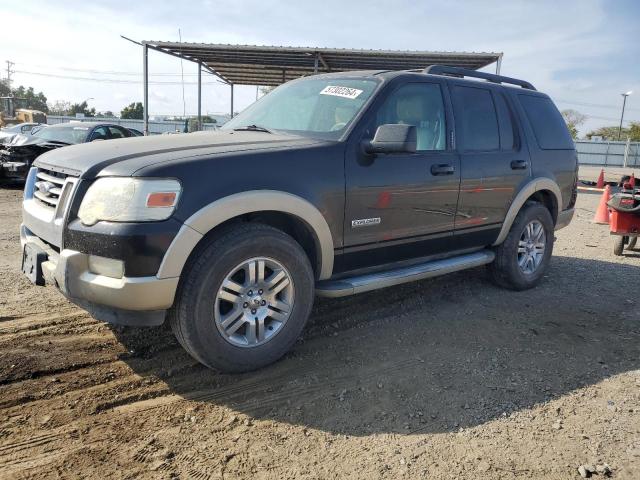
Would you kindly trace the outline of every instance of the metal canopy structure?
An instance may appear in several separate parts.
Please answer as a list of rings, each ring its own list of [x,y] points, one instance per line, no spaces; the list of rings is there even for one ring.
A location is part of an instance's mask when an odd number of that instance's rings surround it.
[[[233,116],[233,85],[276,86],[299,77],[321,73],[349,71],[354,70],[407,70],[422,69],[431,65],[446,65],[474,69],[478,69],[496,62],[496,73],[500,73],[502,53],[486,52],[482,53],[376,50],[241,45],[190,43],[179,42],[143,41],[143,65],[145,134],[147,133],[148,111],[148,53],[149,49],[198,63],[198,120],[201,125],[201,73],[203,69],[216,76],[231,87],[231,116]]]

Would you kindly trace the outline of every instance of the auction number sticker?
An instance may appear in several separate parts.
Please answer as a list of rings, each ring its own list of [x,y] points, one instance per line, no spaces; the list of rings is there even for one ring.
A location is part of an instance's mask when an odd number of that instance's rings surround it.
[[[326,86],[319,94],[325,95],[329,95],[341,97],[350,99],[354,99],[358,97],[364,90],[340,86]]]

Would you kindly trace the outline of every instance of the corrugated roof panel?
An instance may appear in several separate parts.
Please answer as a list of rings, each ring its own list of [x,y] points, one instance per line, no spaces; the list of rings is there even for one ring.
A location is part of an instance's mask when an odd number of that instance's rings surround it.
[[[193,61],[201,62],[213,73],[217,74],[225,81],[235,84],[262,85],[277,85],[289,80],[314,73],[337,72],[356,70],[408,70],[425,68],[430,65],[440,64],[477,69],[498,61],[502,54],[491,52],[461,52],[374,50],[276,46],[213,44],[178,42],[144,41],[150,48]]]

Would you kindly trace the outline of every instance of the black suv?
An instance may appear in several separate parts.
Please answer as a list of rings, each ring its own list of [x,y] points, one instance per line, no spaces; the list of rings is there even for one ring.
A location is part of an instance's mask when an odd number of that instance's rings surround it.
[[[577,156],[563,119],[551,100],[525,81],[452,67],[434,66],[422,71],[371,71],[317,75],[286,83],[262,98],[216,132],[137,138],[72,146],[40,155],[29,174],[25,191],[22,228],[23,270],[35,284],[55,284],[70,300],[88,310],[97,319],[125,325],[160,325],[167,317],[179,341],[190,354],[205,365],[227,371],[245,371],[272,363],[291,348],[307,321],[315,294],[330,297],[345,296],[486,264],[495,283],[518,291],[538,284],[552,255],[554,231],[570,223],[576,198]]]

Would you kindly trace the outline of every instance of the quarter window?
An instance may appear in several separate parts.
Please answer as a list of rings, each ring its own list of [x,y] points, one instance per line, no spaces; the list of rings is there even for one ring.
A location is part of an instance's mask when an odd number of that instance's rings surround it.
[[[546,97],[520,94],[519,98],[534,132],[538,144],[541,149],[575,149],[574,144],[563,119],[560,113],[551,100]]]
[[[500,146],[500,139],[497,116],[491,92],[487,89],[471,87],[454,86],[454,103],[456,110],[456,116],[459,121],[462,131],[462,146],[463,150],[480,151],[487,151],[498,150]]]
[[[403,124],[417,126],[417,150],[422,151],[444,150],[446,146],[446,118],[442,94],[439,84],[431,83],[412,83],[400,87],[388,96],[377,112],[376,117],[374,131],[382,124]]]

